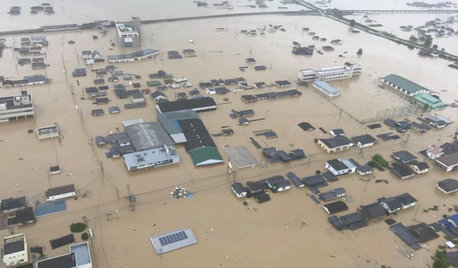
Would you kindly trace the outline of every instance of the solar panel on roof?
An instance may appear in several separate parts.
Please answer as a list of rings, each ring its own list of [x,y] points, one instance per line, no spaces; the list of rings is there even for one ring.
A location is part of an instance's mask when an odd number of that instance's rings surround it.
[[[165,236],[159,238],[159,240],[161,244],[161,246],[163,246],[180,241],[188,238],[185,232],[184,231],[180,231],[180,232],[175,233]]]

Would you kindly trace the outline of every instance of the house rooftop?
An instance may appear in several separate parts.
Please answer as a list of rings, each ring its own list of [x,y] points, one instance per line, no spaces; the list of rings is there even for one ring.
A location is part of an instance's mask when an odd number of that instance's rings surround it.
[[[336,148],[347,145],[353,145],[353,143],[346,137],[342,135],[339,135],[331,138],[321,139],[319,140],[324,143],[328,148]]]
[[[415,175],[415,173],[409,166],[397,163],[393,163],[390,170],[391,172],[401,179],[405,179],[411,177]]]
[[[383,207],[379,202],[375,202],[361,207],[361,211],[363,215],[366,219],[370,220],[381,217],[385,215],[386,215],[386,211]]]
[[[4,243],[3,255],[7,255],[22,251],[25,249],[24,240],[24,235],[17,235],[13,236],[7,237],[3,239]]]
[[[407,228],[412,235],[417,238],[420,243],[425,243],[439,237],[439,236],[436,232],[431,226],[424,223],[420,223],[420,224],[415,225],[407,227]]]
[[[333,169],[337,171],[344,170],[348,169],[349,167],[343,162],[339,159],[333,159],[331,160],[327,160],[326,163],[328,163]]]
[[[418,200],[413,197],[413,196],[408,193],[404,193],[404,194],[399,195],[394,198],[396,198],[400,201],[402,205],[406,205],[417,202]]]
[[[368,134],[363,134],[365,135],[356,136],[351,138],[352,142],[359,145],[360,143],[362,147],[363,146],[369,144],[375,143],[378,141],[375,138]]]
[[[392,157],[401,162],[405,164],[410,162],[418,158],[409,152],[404,150],[401,151],[393,152]]]
[[[337,202],[330,203],[323,205],[323,207],[329,214],[333,214],[344,211],[348,210],[348,206],[342,201],[335,201]]]
[[[401,223],[396,223],[389,228],[397,235],[407,244],[415,250],[419,250],[421,247],[418,243],[418,239],[411,234],[405,226]]]
[[[437,185],[438,188],[445,193],[449,194],[450,193],[454,193],[452,192],[458,191],[458,180],[450,178],[447,178],[447,179],[439,181]]]
[[[26,207],[26,200],[24,196],[16,198],[10,198],[1,200],[1,208],[4,212],[5,211],[23,208]]]
[[[453,154],[445,155],[436,159],[436,161],[441,163],[449,167],[455,166],[455,169],[458,164],[458,153]]]

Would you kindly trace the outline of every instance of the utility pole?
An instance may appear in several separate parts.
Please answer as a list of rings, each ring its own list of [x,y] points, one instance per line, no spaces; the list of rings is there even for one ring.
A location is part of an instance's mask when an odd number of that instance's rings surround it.
[[[403,147],[405,148],[408,142],[410,137],[410,133],[407,133],[406,136],[405,140],[403,142]]]

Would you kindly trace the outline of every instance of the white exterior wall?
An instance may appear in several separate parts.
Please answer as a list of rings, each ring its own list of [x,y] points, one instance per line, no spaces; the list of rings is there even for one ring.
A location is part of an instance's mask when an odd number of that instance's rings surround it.
[[[239,198],[245,197],[247,193],[246,192],[240,193],[238,193],[232,188],[233,193]]]
[[[278,192],[285,191],[290,189],[290,186],[283,186],[285,187],[281,187],[277,189]]]
[[[351,170],[347,168],[348,169],[337,171],[330,165],[327,163],[326,162],[325,168],[326,168],[330,171],[335,175],[341,175],[349,173]]]
[[[28,262],[28,256],[27,249],[27,245],[25,245],[25,249],[26,250],[13,253],[6,255],[3,256],[3,261],[7,266],[8,267],[14,267],[14,266]]]
[[[381,203],[382,207],[384,207],[384,209],[390,213],[390,214],[400,210],[401,209],[394,210],[394,211],[390,209],[386,203],[382,202]]]
[[[76,193],[74,192],[69,192],[71,193],[66,193],[58,195],[47,197],[47,201],[53,201],[61,199],[63,199],[71,197],[76,196]]]
[[[374,143],[363,144],[360,142],[357,143],[358,147],[363,148],[369,147],[374,145]]]
[[[0,122],[7,122],[10,120],[8,119],[16,118],[21,116],[28,117],[32,116],[33,118],[35,115],[33,105],[32,103],[32,107],[26,107],[17,109],[1,110],[0,111]]]
[[[416,204],[416,202],[412,202],[414,203],[406,204],[407,205],[402,204],[402,209],[406,209],[412,207]]]

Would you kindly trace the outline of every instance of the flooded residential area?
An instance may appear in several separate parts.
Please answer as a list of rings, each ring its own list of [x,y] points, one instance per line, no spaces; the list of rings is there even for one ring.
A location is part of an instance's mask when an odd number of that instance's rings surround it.
[[[361,0],[298,1],[134,1],[125,9],[121,1],[71,1],[43,3],[39,1],[5,0],[0,9],[0,166],[0,207],[1,267],[67,268],[153,267],[458,267],[458,254],[458,10],[456,2],[437,1],[419,2],[390,0],[371,4]]]

